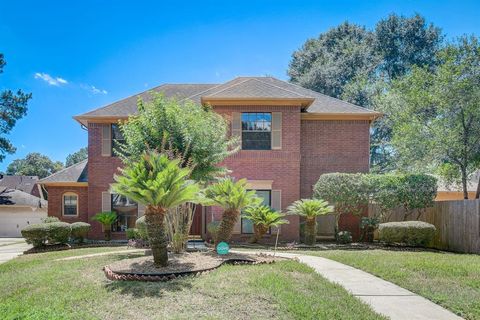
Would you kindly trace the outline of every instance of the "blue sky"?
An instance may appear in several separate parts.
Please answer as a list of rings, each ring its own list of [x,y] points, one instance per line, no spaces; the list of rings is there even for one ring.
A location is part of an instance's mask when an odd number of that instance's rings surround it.
[[[408,15],[418,12],[443,29],[448,39],[464,34],[480,34],[480,1],[317,1],[125,1],[17,1],[2,2],[0,14],[0,52],[4,53],[7,65],[0,77],[0,89],[22,89],[33,94],[27,116],[19,121],[9,137],[18,149],[16,154],[7,157],[0,165],[2,171],[12,160],[23,157],[29,152],[41,152],[56,160],[64,161],[66,156],[87,144],[87,134],[71,117],[163,83],[223,82],[240,75],[270,75],[287,80],[286,72],[292,52],[301,46],[304,41],[346,20],[371,27],[380,19],[393,12]]]

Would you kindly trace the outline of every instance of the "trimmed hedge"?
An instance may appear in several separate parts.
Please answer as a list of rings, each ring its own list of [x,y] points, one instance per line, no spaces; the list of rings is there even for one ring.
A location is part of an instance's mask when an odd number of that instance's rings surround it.
[[[429,245],[432,241],[435,235],[436,229],[434,225],[420,221],[404,221],[402,222],[392,222],[379,224],[379,240],[388,244],[401,243],[412,246],[419,246],[424,247]]]
[[[22,235],[26,240],[26,242],[31,244],[35,247],[39,247],[47,244],[56,244],[58,243],[63,244],[68,243],[71,233],[71,228],[70,224],[63,222],[52,222],[50,223],[35,224],[28,226],[21,230]]]
[[[132,239],[136,240],[141,239],[140,233],[137,228],[128,228],[126,231],[126,236],[128,240]]]
[[[21,234],[25,239],[27,243],[31,244],[35,247],[39,247],[45,245],[47,240],[47,231],[46,224],[33,224],[28,226],[21,230]]]
[[[68,243],[71,233],[71,226],[69,223],[63,222],[54,222],[45,224],[46,225],[47,233],[47,238],[48,244],[56,244],[58,243],[63,244]]]
[[[57,217],[51,216],[47,216],[49,217],[43,218],[42,217],[41,222],[44,223],[60,222],[60,219]]]
[[[83,222],[76,222],[71,224],[71,237],[81,243],[83,243],[85,238],[87,237],[87,235],[91,228],[91,225],[87,223]]]

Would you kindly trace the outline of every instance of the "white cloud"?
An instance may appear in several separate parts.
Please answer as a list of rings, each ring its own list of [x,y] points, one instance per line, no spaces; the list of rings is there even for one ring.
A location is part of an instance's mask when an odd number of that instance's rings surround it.
[[[68,84],[68,81],[60,77],[53,77],[50,75],[46,73],[41,73],[37,72],[34,76],[35,79],[40,79],[46,82],[50,85],[57,86],[64,85]]]
[[[90,92],[94,94],[108,94],[108,91],[104,89],[100,89],[92,85],[88,85],[82,84],[81,87],[82,88],[89,91]]]

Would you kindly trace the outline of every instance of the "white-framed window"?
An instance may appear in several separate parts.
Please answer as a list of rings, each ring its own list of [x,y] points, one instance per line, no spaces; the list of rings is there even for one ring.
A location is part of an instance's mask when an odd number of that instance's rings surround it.
[[[67,192],[62,195],[62,214],[65,216],[78,216],[78,194],[77,194],[73,192]]]

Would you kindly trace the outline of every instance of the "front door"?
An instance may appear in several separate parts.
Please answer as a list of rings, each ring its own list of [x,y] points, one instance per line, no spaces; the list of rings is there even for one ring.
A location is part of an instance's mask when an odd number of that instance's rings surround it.
[[[190,231],[190,235],[197,236],[201,236],[202,234],[202,216],[203,212],[202,207],[201,205],[196,205],[196,208],[194,213],[192,225]]]

